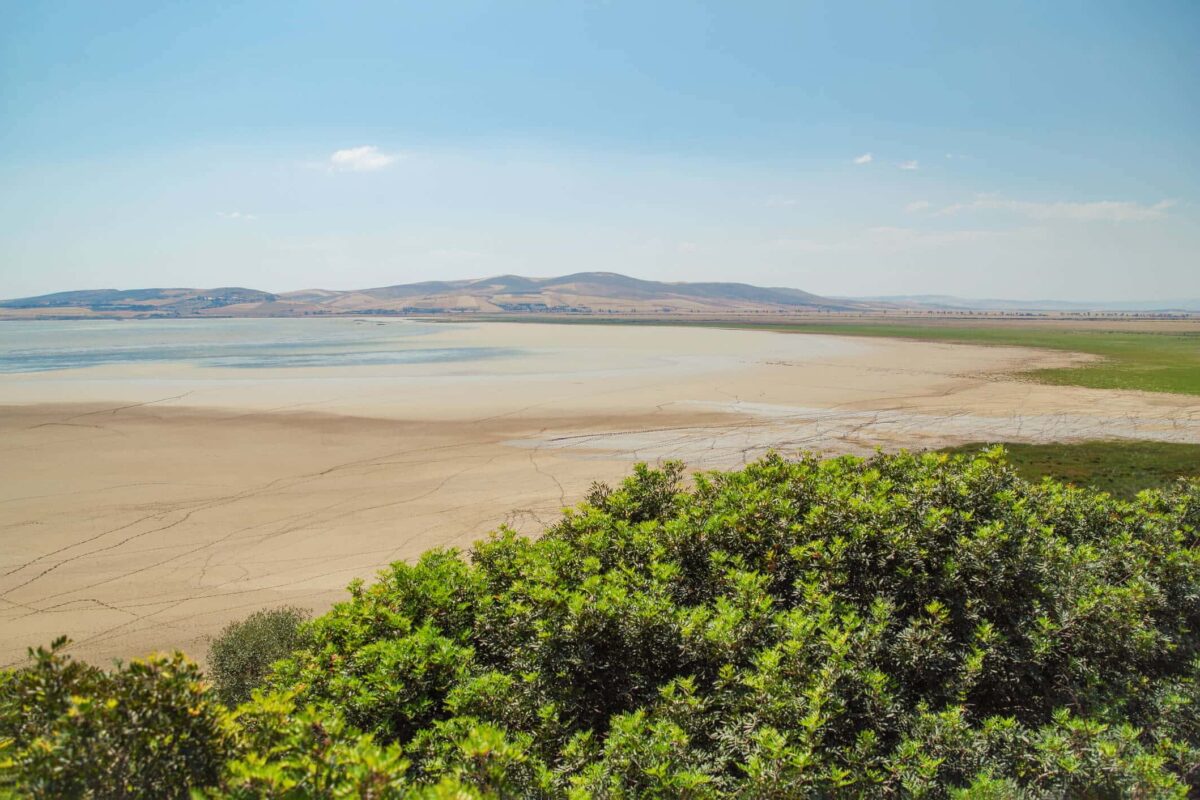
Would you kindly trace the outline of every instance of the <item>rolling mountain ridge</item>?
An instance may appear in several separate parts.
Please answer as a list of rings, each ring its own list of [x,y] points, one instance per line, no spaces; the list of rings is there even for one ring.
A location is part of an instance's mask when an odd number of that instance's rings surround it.
[[[211,289],[155,288],[128,290],[85,290],[0,301],[0,314],[9,317],[176,317],[215,316],[264,317],[357,314],[516,313],[545,312],[581,313],[718,312],[791,310],[858,310],[867,306],[852,300],[833,300],[792,288],[768,288],[739,283],[672,283],[644,280],[608,272],[587,272],[549,278],[530,278],[513,275],[453,281],[431,281],[358,290],[339,291],[318,289],[271,293],[236,286]]]
[[[273,293],[243,287],[114,289],[71,291],[0,301],[0,319],[43,318],[153,318],[325,316],[377,314],[386,315],[567,313],[590,314],[730,314],[826,311],[904,313],[982,312],[987,313],[1200,313],[1200,300],[1100,302],[1034,301],[962,298],[944,295],[853,297],[824,297],[793,288],[763,287],[733,282],[659,282],[606,272],[584,272],[544,279],[507,275],[476,279],[429,281],[356,290],[312,289]]]

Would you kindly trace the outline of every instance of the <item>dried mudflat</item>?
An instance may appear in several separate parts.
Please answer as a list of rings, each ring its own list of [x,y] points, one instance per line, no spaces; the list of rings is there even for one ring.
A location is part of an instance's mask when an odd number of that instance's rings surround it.
[[[0,663],[18,663],[28,647],[67,633],[78,656],[97,662],[175,647],[202,657],[208,636],[255,609],[287,603],[321,610],[344,595],[345,583],[435,546],[466,546],[502,524],[533,534],[579,498],[593,480],[616,480],[636,461],[681,458],[697,469],[733,467],[770,449],[863,453],[876,448],[923,448],[983,440],[1044,442],[1117,437],[1200,443],[1200,400],[1194,397],[1038,385],[1008,377],[1012,372],[1066,365],[1078,356],[1026,349],[717,329],[490,323],[448,326],[422,341],[429,347],[504,347],[515,354],[480,362],[238,370],[179,364],[128,364],[3,376],[0,393]]]

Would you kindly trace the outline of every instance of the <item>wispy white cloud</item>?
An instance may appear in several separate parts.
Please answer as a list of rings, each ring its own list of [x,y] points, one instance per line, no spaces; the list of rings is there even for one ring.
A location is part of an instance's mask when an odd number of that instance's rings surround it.
[[[329,161],[331,169],[335,171],[354,171],[358,172],[371,171],[382,169],[394,163],[398,159],[396,155],[383,152],[376,146],[360,146],[352,148],[337,150],[331,155]]]
[[[256,215],[251,214],[239,211],[223,212],[225,211],[218,211],[216,215],[224,219],[237,220],[243,220],[248,221],[257,219]]]
[[[924,200],[919,200],[908,203],[905,207],[906,211],[913,213],[917,213],[926,210],[931,207],[931,202]]]
[[[867,152],[855,158],[854,161],[855,164],[862,165],[867,164],[873,161],[873,156],[871,152]]]
[[[1148,205],[1127,201],[1108,201],[1074,202],[1069,201],[1047,202],[1027,201],[1008,199],[993,195],[982,195],[969,202],[949,205],[938,212],[943,215],[952,215],[970,211],[989,210],[1008,212],[1039,220],[1062,220],[1092,222],[1096,221],[1117,222],[1145,221],[1162,217],[1175,203],[1169,199]]]
[[[916,160],[907,160],[897,164],[897,167],[902,170],[914,171],[919,169],[919,162]]]

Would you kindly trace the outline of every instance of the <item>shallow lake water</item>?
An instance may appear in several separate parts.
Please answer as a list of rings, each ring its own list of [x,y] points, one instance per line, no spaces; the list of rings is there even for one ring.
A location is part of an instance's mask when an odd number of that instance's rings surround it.
[[[372,366],[471,361],[519,355],[515,348],[479,346],[450,347],[433,345],[423,340],[445,326],[405,320],[317,319],[206,319],[202,320],[145,320],[21,321],[0,323],[0,373],[39,372],[124,364],[182,363],[198,367],[249,369],[339,366]]]

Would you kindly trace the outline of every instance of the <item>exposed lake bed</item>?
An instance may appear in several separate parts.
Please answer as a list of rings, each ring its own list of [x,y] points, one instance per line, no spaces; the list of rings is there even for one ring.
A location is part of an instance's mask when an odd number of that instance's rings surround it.
[[[18,661],[28,646],[67,632],[76,652],[93,661],[179,647],[199,656],[206,637],[251,609],[288,603],[322,609],[343,595],[346,582],[438,545],[466,546],[502,523],[533,534],[597,480],[617,480],[634,461],[681,457],[697,470],[733,466],[773,448],[838,453],[950,445],[987,438],[1014,441],[1064,441],[1101,436],[1200,443],[1200,404],[1195,397],[1039,385],[1009,377],[1014,371],[1071,364],[1073,355],[1030,349],[696,328],[481,323],[442,325],[394,319],[23,322],[0,324],[0,446],[4,451],[0,500],[1,660]]]

